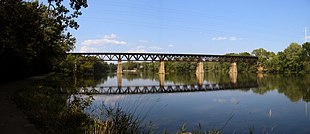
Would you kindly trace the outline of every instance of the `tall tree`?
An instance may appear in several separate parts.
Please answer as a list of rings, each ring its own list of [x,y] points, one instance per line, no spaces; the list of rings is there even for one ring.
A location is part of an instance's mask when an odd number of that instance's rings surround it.
[[[305,60],[310,61],[310,42],[304,42],[306,43],[302,44],[303,51],[303,55],[305,59]]]
[[[256,49],[251,52],[252,55],[253,53],[253,55],[258,57],[258,64],[259,64],[265,68],[265,69],[270,70],[271,70],[271,64],[270,66],[271,60],[275,57],[275,53],[271,52],[268,51],[262,48],[258,48],[260,49]]]
[[[303,65],[302,58],[303,50],[301,46],[299,44],[295,43],[291,43],[284,51],[283,53],[279,53],[280,59],[280,60],[282,63],[283,70],[286,72],[298,72],[303,70]]]
[[[0,73],[5,77],[16,77],[26,76],[49,71],[52,69],[54,64],[60,59],[64,59],[65,53],[74,47],[75,40],[69,32],[67,32],[68,28],[78,29],[78,25],[75,20],[81,14],[80,9],[87,6],[86,0],[69,0],[69,7],[64,6],[63,0],[48,0],[48,5],[41,4],[37,1],[31,2],[27,2],[20,0],[0,0],[0,44],[1,42],[0,51],[0,62],[2,63],[0,67]]]
[[[310,72],[310,42],[307,42],[302,45],[303,51],[303,55],[304,65],[303,63],[304,68],[304,72]]]

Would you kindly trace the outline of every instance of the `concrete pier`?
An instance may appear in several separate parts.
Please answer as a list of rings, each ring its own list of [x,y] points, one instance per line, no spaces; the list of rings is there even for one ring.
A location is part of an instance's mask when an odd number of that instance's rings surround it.
[[[161,74],[165,74],[165,72],[164,61],[162,60],[161,59],[159,65],[159,69],[158,73]]]
[[[237,68],[237,64],[238,63],[234,62],[232,63],[231,63],[229,72],[230,80],[232,84],[237,84],[237,73],[238,75]]]
[[[203,64],[203,63],[204,62],[200,61],[197,63],[196,74],[200,74],[204,73]]]
[[[118,60],[117,70],[117,74],[122,74],[122,61],[120,60]]]
[[[264,69],[262,65],[261,67],[260,63],[257,68],[257,73],[263,73]]]
[[[238,63],[235,62],[231,63],[229,73],[237,73],[237,64]]]

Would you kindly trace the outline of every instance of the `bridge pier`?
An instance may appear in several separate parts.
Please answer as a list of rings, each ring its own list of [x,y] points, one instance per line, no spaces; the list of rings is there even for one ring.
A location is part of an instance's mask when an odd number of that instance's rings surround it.
[[[237,73],[237,64],[238,63],[235,62],[231,63],[229,73]]]
[[[122,61],[120,60],[118,60],[117,70],[117,74],[122,74]]]
[[[200,74],[204,73],[203,64],[203,63],[204,62],[200,61],[197,63],[196,72],[197,75]]]
[[[165,74],[164,60],[160,60],[159,67],[159,72],[157,73],[161,74]]]
[[[262,67],[260,63],[257,68],[257,73],[263,73],[263,69],[264,71],[263,65]]]
[[[230,80],[232,84],[237,84],[237,73],[238,75],[237,68],[237,64],[238,63],[234,62],[232,63],[231,63],[229,72]]]

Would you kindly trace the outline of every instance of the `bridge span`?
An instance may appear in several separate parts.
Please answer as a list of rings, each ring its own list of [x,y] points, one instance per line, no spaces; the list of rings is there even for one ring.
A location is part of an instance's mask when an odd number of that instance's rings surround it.
[[[204,72],[203,67],[203,62],[230,62],[231,64],[230,69],[230,73],[237,73],[237,62],[241,62],[254,63],[256,64],[258,57],[252,56],[240,56],[218,55],[196,54],[180,54],[158,53],[115,53],[107,52],[89,53],[72,52],[67,54],[82,56],[89,57],[95,57],[103,61],[118,61],[117,74],[121,74],[122,72],[122,61],[158,61],[160,62],[159,69],[159,74],[164,74],[165,72],[164,61],[190,62],[197,62],[196,74],[200,74]]]
[[[140,94],[161,93],[167,93],[188,92],[193,92],[214,91],[222,90],[237,89],[254,88],[258,87],[257,82],[252,82],[254,83],[241,83],[235,84],[231,83],[221,84],[216,84],[188,85],[167,85],[163,86],[159,85],[152,85],[132,86],[109,86],[89,87],[81,87],[79,90],[79,94]]]

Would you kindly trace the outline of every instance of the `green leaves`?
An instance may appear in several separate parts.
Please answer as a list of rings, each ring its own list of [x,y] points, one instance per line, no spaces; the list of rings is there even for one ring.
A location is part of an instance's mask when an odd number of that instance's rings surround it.
[[[272,52],[270,52],[262,48],[256,49],[252,51],[252,55],[253,54],[258,57],[258,63],[262,65],[267,72],[272,73],[302,73],[309,72],[310,68],[308,66],[310,50],[310,43],[306,42],[302,46],[296,43],[292,43],[283,51],[281,51],[276,54]]]
[[[33,75],[50,71],[56,65],[66,56],[66,53],[74,48],[75,38],[66,30],[69,28],[77,29],[79,26],[75,19],[82,14],[80,9],[87,7],[87,0],[70,0],[69,5],[71,7],[66,7],[67,4],[62,1],[64,0],[48,0],[48,5],[41,4],[37,1],[31,2],[27,2],[20,0],[2,0],[0,3],[0,47],[0,63],[7,63],[0,66],[0,73],[4,76],[12,77],[19,76],[17,77]]]

